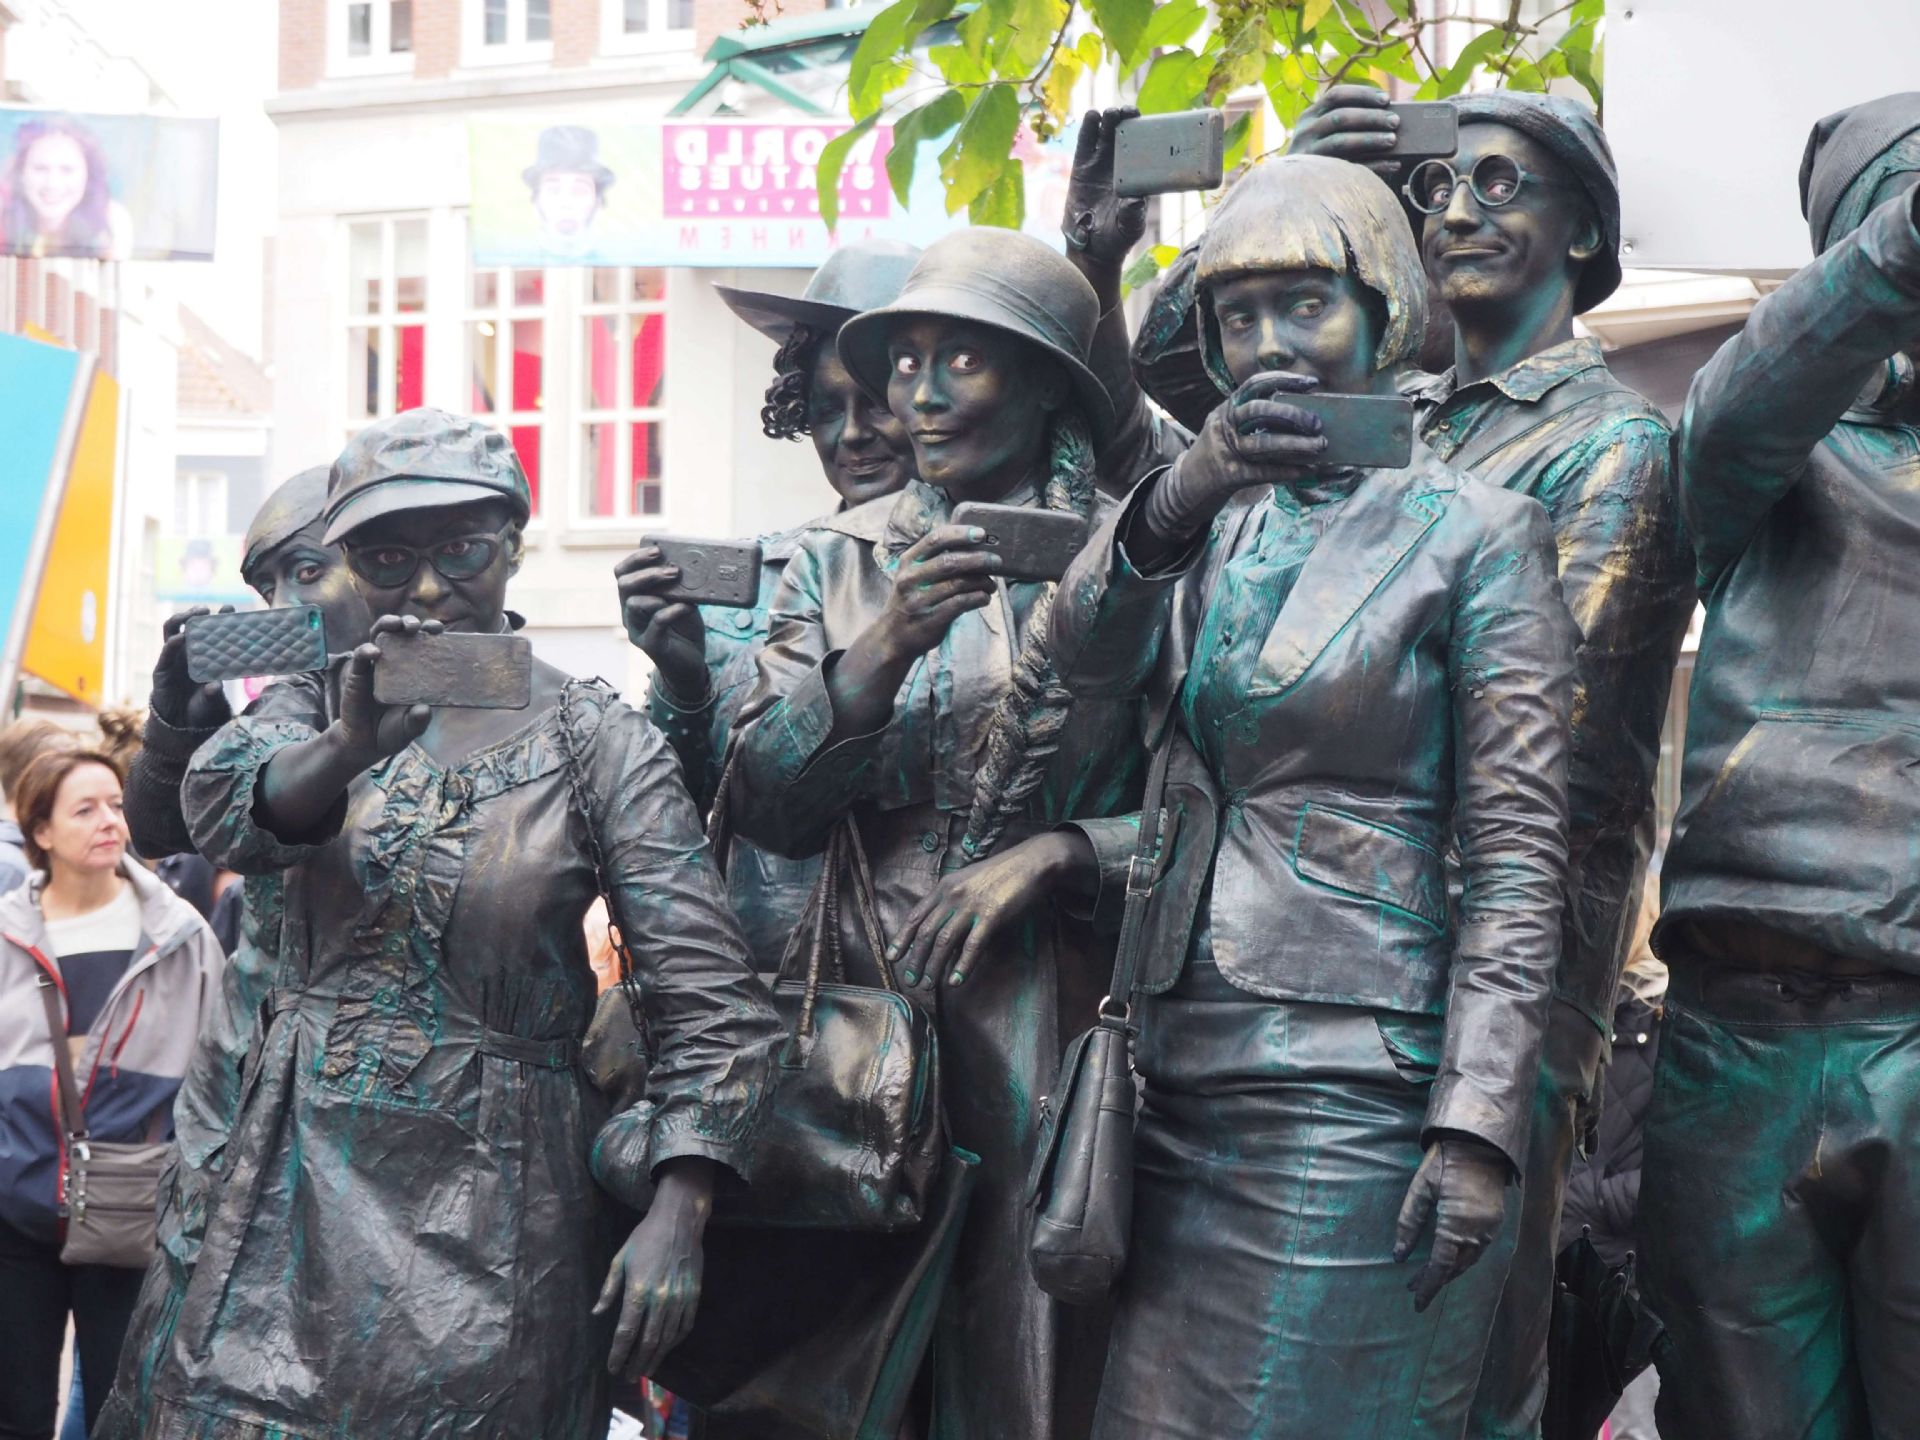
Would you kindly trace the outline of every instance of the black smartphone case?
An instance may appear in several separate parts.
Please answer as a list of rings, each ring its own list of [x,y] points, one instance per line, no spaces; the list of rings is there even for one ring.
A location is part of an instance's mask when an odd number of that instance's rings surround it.
[[[987,544],[999,551],[1003,562],[1000,577],[1011,580],[1058,581],[1086,543],[1089,527],[1080,517],[1026,506],[1006,506],[965,502],[953,510],[952,524],[977,526],[987,531]]]
[[[290,675],[325,669],[328,658],[324,621],[317,605],[197,616],[187,621],[184,628],[188,676],[197,684],[257,677]]]
[[[531,643],[523,636],[462,633],[436,634],[383,633],[375,640],[382,654],[374,669],[374,699],[385,706],[423,704],[448,708],[525,709],[531,703]]]
[[[1457,150],[1458,115],[1455,107],[1445,102],[1407,102],[1388,107],[1400,117],[1401,125],[1396,133],[1393,153],[1394,159],[1409,160],[1451,157]]]
[[[1166,114],[1140,116],[1121,121],[1114,133],[1113,189],[1118,196],[1133,197],[1180,191],[1209,190],[1219,187],[1224,181],[1224,112],[1210,108]]]
[[[642,537],[642,542],[659,547],[663,564],[680,568],[682,578],[677,585],[661,593],[664,598],[726,608],[752,608],[758,600],[761,551],[758,542],[709,540],[686,537]]]

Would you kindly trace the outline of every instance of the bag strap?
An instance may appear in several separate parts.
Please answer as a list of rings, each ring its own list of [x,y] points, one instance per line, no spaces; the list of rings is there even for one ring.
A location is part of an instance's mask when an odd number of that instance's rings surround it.
[[[739,745],[739,734],[737,730],[729,733],[715,795],[707,819],[706,835],[717,866],[724,877],[729,871],[734,835],[731,792]]]
[[[1123,1030],[1128,1024],[1134,987],[1145,940],[1146,920],[1155,883],[1167,771],[1177,726],[1170,720],[1149,765],[1136,849],[1128,864],[1123,914],[1110,989],[1099,1005],[1100,1023]]]
[[[50,1036],[53,1046],[62,1122],[69,1143],[86,1140],[88,1136],[83,1109],[74,1073],[63,1017],[52,978],[42,971],[38,981]]]
[[[781,978],[792,978],[803,947],[806,953],[804,973],[805,990],[797,1030],[803,1038],[810,1035],[819,988],[827,976],[843,981],[845,973],[840,934],[843,871],[851,879],[854,913],[879,970],[884,990],[901,993],[888,956],[869,859],[852,814],[847,814],[832,827],[822,857],[821,869],[783,954],[778,973]]]

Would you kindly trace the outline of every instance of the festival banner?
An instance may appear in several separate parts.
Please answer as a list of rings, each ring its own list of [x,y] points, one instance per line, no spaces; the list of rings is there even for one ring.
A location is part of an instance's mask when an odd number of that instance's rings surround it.
[[[0,107],[0,253],[29,257],[70,256],[109,260],[211,260],[214,250],[218,159],[218,120],[166,116],[86,114],[22,107]]]
[[[119,448],[120,385],[112,376],[91,367],[70,465],[25,646],[21,669],[77,700],[97,708],[103,701]]]
[[[0,332],[0,421],[8,440],[0,449],[0,633],[5,639],[0,654],[0,713],[11,713],[13,692],[26,640],[35,596],[39,589],[81,419],[82,359],[75,351]]]

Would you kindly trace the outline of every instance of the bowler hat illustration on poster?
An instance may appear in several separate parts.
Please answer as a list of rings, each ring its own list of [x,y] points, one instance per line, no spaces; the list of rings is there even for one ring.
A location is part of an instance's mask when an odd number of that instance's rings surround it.
[[[594,130],[577,124],[547,127],[539,136],[535,162],[522,172],[540,228],[542,244],[551,251],[567,255],[583,252],[591,246],[591,230],[603,204],[606,190],[616,179],[614,172],[599,160],[599,138]]]

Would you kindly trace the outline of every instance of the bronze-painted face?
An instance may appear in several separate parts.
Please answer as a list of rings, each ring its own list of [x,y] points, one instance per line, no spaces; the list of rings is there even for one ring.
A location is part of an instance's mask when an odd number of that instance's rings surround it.
[[[355,586],[342,548],[323,544],[324,519],[318,518],[266,553],[252,566],[247,579],[271,608],[317,605],[322,609],[330,652],[341,652],[365,640],[371,623],[367,605]]]
[[[990,327],[935,317],[906,316],[893,326],[889,336],[888,408],[907,425],[920,479],[946,490],[953,500],[995,501],[1043,470],[1047,457],[1050,419],[1067,397],[1067,377],[1029,344]]]
[[[1422,233],[1422,260],[1440,295],[1454,311],[1489,305],[1507,307],[1532,301],[1548,304],[1574,287],[1583,264],[1601,248],[1601,235],[1578,179],[1547,147],[1516,129],[1489,121],[1461,125],[1457,151],[1449,163],[1461,178],[1444,210],[1425,217]],[[1483,204],[1465,179],[1480,160],[1489,155],[1504,156],[1526,173],[1506,204]]]
[[[1236,386],[1262,372],[1280,370],[1312,375],[1324,391],[1360,394],[1375,389],[1374,360],[1383,329],[1383,309],[1375,294],[1353,275],[1310,268],[1252,272],[1230,276],[1210,284],[1208,294],[1224,362]]]
[[[391,614],[440,621],[449,632],[498,633],[503,627],[507,582],[520,566],[524,543],[504,504],[483,503],[402,511],[370,521],[353,531],[344,541],[355,586],[374,617]]]
[[[863,391],[841,362],[829,338],[814,363],[808,395],[808,426],[827,481],[850,506],[899,491],[913,474],[913,450],[906,426],[886,406]]]

